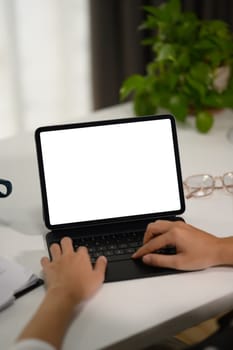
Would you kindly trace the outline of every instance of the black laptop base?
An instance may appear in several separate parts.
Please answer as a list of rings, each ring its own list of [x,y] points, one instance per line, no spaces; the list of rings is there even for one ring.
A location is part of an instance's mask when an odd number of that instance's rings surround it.
[[[105,279],[105,282],[113,282],[126,280],[130,280],[140,278],[145,278],[165,275],[177,273],[180,273],[181,271],[170,269],[156,267],[152,267],[144,264],[141,260],[135,260],[131,259],[126,261],[121,261],[117,263],[111,263],[113,262],[108,263],[107,268]]]
[[[130,223],[127,228],[124,222],[124,231],[121,231],[121,225],[112,227],[108,225],[108,226],[101,227],[97,230],[90,227],[85,229],[83,228],[81,233],[74,229],[65,231],[65,235],[70,237],[72,239],[75,251],[80,246],[87,246],[93,265],[99,255],[104,255],[107,257],[108,261],[107,269],[105,278],[105,282],[110,282],[157,276],[172,274],[181,272],[173,269],[171,269],[147,266],[139,259],[135,260],[131,258],[132,254],[142,245],[143,236],[148,223],[143,221],[135,223]],[[46,236],[46,240],[48,248],[54,243],[60,243],[60,241],[64,236],[64,231],[51,231]],[[174,247],[168,247],[156,252],[162,254],[175,254],[176,252]],[[184,221],[183,218],[174,216],[175,217],[163,218],[162,219],[173,221]]]

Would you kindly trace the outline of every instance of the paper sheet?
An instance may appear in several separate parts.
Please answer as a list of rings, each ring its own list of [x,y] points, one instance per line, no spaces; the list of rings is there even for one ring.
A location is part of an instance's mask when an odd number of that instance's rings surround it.
[[[33,283],[37,276],[35,275],[28,269],[14,261],[9,260],[3,257],[0,257],[0,310],[4,308],[9,304],[13,302],[14,298],[14,293],[23,289],[27,286]]]

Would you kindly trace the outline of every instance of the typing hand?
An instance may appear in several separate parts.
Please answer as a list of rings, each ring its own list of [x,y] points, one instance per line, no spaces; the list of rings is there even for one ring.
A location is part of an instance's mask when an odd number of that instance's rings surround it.
[[[88,252],[85,247],[81,247],[75,252],[74,252],[71,238],[66,237],[61,240],[61,247],[57,244],[53,244],[50,249],[52,257],[51,263],[47,257],[44,257],[40,260],[42,265],[48,290],[57,290],[62,292],[65,296],[70,298],[74,304],[76,304],[92,296],[103,283],[107,262],[106,258],[102,256],[98,258],[93,269]]]
[[[138,249],[132,256],[134,258],[138,258],[142,257],[143,263],[154,266],[158,266],[183,270],[196,270],[206,268],[217,264],[218,260],[218,244],[220,239],[183,222],[179,221],[174,222],[162,220],[157,220],[156,222],[149,224],[144,235],[143,246]],[[176,246],[176,255],[166,255],[153,253],[157,250],[163,248],[168,245]]]

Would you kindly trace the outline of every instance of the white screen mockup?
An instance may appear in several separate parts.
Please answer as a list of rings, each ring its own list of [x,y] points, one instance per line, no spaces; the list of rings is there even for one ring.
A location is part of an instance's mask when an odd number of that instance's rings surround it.
[[[175,211],[181,209],[171,125],[170,119],[159,119],[137,122],[48,131],[44,131],[40,134],[43,163],[49,213],[49,220],[51,225],[55,225],[136,215]]]

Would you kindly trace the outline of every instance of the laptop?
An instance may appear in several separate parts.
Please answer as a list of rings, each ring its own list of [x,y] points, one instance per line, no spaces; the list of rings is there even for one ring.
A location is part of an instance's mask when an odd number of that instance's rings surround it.
[[[119,281],[145,277],[157,276],[177,272],[176,270],[147,266],[139,259],[135,260],[130,257],[142,244],[143,236],[148,224],[158,219],[175,220],[183,220],[179,215],[185,211],[185,206],[177,138],[175,121],[172,115],[157,115],[155,116],[137,117],[41,127],[36,130],[35,135],[41,190],[44,221],[49,231],[46,235],[48,250],[52,243],[59,243],[63,236],[69,236],[73,239],[74,250],[83,245],[87,246],[93,265],[99,255],[105,255],[108,260],[105,282]],[[157,253],[175,254],[175,247],[165,247]]]

